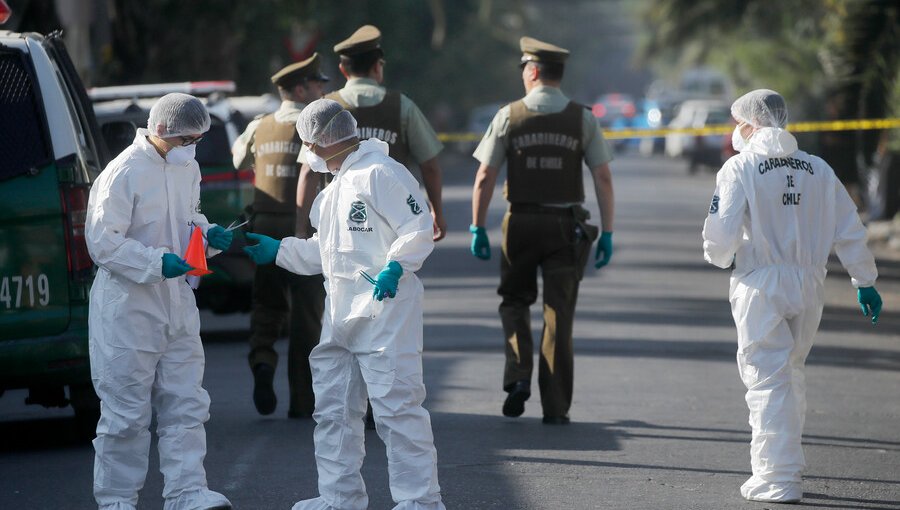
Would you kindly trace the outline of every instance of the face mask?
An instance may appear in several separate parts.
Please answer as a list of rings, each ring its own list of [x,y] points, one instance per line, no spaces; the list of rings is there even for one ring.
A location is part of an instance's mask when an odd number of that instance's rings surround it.
[[[313,171],[320,173],[331,173],[327,166],[326,161],[311,150],[307,149],[306,154],[306,159],[308,164]]]
[[[325,159],[322,158],[307,148],[307,162],[312,170],[321,173],[332,173],[330,169],[327,166],[327,162],[347,152],[356,148],[360,143],[352,145]]]
[[[732,134],[732,145],[735,151],[741,152],[747,148],[747,142],[741,134],[740,130],[740,126],[736,126]]]
[[[195,159],[196,145],[191,145],[184,147],[180,146],[172,148],[166,155],[166,162],[173,165],[184,166]]]

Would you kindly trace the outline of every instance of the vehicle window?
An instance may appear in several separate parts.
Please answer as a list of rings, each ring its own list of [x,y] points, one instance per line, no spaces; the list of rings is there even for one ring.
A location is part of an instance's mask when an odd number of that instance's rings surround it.
[[[135,137],[136,129],[135,125],[126,121],[118,121],[103,124],[101,128],[102,135],[107,145],[108,149],[112,155],[118,155],[128,147],[133,141]]]
[[[708,117],[706,123],[710,125],[721,124],[726,124],[730,123],[731,119],[730,111],[724,110],[714,110],[709,112]]]
[[[63,91],[68,97],[67,105],[72,113],[72,117],[75,122],[76,138],[79,144],[79,158],[84,169],[87,173],[86,177],[90,182],[98,175],[109,158],[104,147],[98,146],[97,136],[99,131],[92,106],[79,76],[61,40],[56,35],[44,39],[43,45],[48,54],[53,56],[53,64],[60,81],[64,85]]]
[[[34,80],[27,68],[21,54],[17,52],[0,52],[0,159],[3,163],[0,167],[0,180],[7,179],[27,173],[31,168],[37,167],[52,160],[51,151],[46,135],[43,112],[37,100]]]
[[[231,151],[225,126],[219,118],[211,117],[211,126],[209,130],[197,145],[196,154],[196,160],[201,167],[212,166],[232,166]]]

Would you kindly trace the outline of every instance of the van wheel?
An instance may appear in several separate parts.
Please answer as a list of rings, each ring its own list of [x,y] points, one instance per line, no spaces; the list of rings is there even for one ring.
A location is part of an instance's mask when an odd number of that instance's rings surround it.
[[[96,395],[92,385],[86,384],[71,385],[69,388],[71,404],[75,413],[75,423],[78,435],[80,437],[91,439],[95,438],[97,425],[100,415],[100,401]]]

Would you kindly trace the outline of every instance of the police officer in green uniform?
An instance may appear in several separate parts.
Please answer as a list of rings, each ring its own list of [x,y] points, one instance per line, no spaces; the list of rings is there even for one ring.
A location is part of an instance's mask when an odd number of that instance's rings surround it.
[[[474,153],[480,163],[473,188],[472,252],[477,258],[490,259],[490,247],[485,229],[486,214],[500,167],[506,160],[508,166],[504,194],[510,205],[502,221],[501,279],[498,291],[502,298],[499,311],[506,339],[506,361],[502,386],[508,394],[502,409],[504,415],[514,417],[523,414],[525,401],[529,399],[533,365],[533,347],[529,307],[538,299],[537,276],[539,268],[543,279],[544,323],[541,341],[538,379],[544,424],[568,424],[573,387],[573,358],[572,329],[579,285],[592,243],[599,233],[597,227],[587,223],[588,211],[581,206],[585,198],[582,161],[590,168],[601,215],[602,233],[597,245],[595,268],[604,267],[612,255],[614,197],[609,163],[612,153],[601,132],[598,122],[586,108],[569,100],[559,89],[569,51],[525,36],[520,40],[522,77],[527,96],[502,108],[495,117]]]
[[[320,338],[325,293],[322,275],[299,276],[271,264],[257,266],[254,280],[249,361],[254,377],[254,404],[260,414],[267,415],[275,411],[277,403],[272,381],[279,358],[273,346],[286,323],[289,327],[288,376],[290,391],[289,418],[311,417],[314,409],[314,399],[308,355]],[[295,127],[296,120],[307,103],[323,96],[323,84],[329,79],[320,72],[318,53],[308,59],[285,67],[271,77],[283,101],[278,111],[253,120],[232,148],[235,169],[255,168],[255,189],[251,212],[251,230],[279,239],[294,235],[297,222],[296,197],[300,167],[298,160],[302,144]]]
[[[380,85],[383,81],[385,63],[380,31],[372,25],[365,25],[353,33],[350,37],[334,46],[334,50],[340,57],[340,70],[348,81],[342,89],[328,94],[326,98],[337,101],[357,119],[360,139],[377,138],[389,143],[389,156],[408,167],[411,160],[419,165],[426,193],[430,203],[434,226],[434,241],[444,238],[447,226],[443,215],[441,196],[442,184],[441,169],[436,158],[443,147],[425,116],[412,100],[399,92],[386,89]],[[319,184],[312,172],[304,171],[299,192],[302,208],[308,209],[315,196],[314,188]]]

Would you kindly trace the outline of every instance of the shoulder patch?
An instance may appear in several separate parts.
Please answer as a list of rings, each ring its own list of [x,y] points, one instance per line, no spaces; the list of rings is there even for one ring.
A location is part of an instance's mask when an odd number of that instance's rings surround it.
[[[423,212],[421,208],[412,195],[411,193],[406,200],[407,205],[410,207],[411,211],[414,215],[418,215]]]
[[[719,208],[719,201],[720,199],[718,195],[714,195],[712,199],[711,206],[710,204],[709,214],[715,214],[718,212]]]

